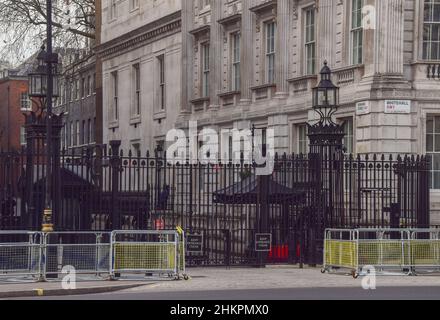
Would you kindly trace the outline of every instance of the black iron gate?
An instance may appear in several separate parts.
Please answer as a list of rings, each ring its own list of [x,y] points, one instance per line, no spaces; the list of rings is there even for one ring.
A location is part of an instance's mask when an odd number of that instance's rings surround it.
[[[315,264],[321,262],[322,240],[325,228],[382,227],[429,227],[429,162],[425,157],[332,156],[326,157],[287,155],[274,158],[275,170],[270,177],[258,177],[254,166],[245,162],[235,163],[204,164],[184,161],[171,164],[156,154],[124,154],[119,149],[121,144],[116,141],[108,148],[98,147],[80,152],[60,152],[58,177],[53,185],[58,204],[53,217],[56,231],[173,228],[180,224],[188,234],[203,235],[203,251],[188,254],[189,265],[256,265],[260,263],[296,263]],[[44,152],[37,148],[31,155],[28,149],[17,152],[0,152],[0,229],[40,229],[44,198],[45,168]],[[271,251],[258,254],[255,249],[255,233],[268,233],[272,235]]]

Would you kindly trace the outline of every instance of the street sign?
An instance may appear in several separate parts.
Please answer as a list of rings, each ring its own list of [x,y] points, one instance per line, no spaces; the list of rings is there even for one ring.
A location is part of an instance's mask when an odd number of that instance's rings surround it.
[[[385,113],[388,114],[410,114],[411,112],[411,101],[409,100],[386,100],[385,103]]]
[[[203,253],[203,236],[201,235],[192,235],[188,234],[186,238],[186,244],[187,252],[190,253]]]
[[[258,252],[269,252],[271,251],[272,243],[272,234],[256,234],[255,237],[255,251]]]
[[[366,115],[370,113],[370,105],[369,101],[363,101],[365,102],[360,102],[356,104],[356,114],[359,115]]]

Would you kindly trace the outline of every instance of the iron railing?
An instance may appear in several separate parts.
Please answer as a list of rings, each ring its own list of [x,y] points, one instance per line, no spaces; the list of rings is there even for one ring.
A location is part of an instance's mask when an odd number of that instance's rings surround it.
[[[147,153],[145,155],[121,152],[119,143],[113,143],[112,148],[100,147],[85,150],[80,154],[64,150],[58,155],[53,177],[54,221],[56,231],[89,231],[173,229],[179,224],[188,234],[203,234],[203,252],[189,256],[187,262],[191,265],[253,264],[259,261],[259,255],[253,251],[255,232],[273,233],[272,251],[267,255],[270,262],[319,263],[322,251],[323,236],[325,228],[384,228],[388,227],[429,228],[429,159],[418,157],[317,155],[286,155],[274,157],[274,173],[269,177],[257,177],[255,166],[247,162],[234,163],[227,161],[216,164],[183,161],[176,163],[168,163],[165,156]],[[25,150],[18,152],[0,152],[0,230],[39,230],[44,207],[45,159],[43,149],[34,148],[32,152]]]

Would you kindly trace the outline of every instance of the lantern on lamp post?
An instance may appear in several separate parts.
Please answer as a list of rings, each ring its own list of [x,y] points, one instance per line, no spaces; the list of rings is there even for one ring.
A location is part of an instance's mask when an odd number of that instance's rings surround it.
[[[321,78],[320,82],[317,87],[313,88],[313,109],[319,115],[319,120],[313,125],[308,124],[308,134],[310,141],[310,151],[314,154],[329,155],[336,152],[343,152],[343,140],[345,135],[343,126],[334,122],[334,116],[338,109],[339,105],[339,87],[335,86],[331,79],[331,71],[325,60],[324,66],[320,72]]]

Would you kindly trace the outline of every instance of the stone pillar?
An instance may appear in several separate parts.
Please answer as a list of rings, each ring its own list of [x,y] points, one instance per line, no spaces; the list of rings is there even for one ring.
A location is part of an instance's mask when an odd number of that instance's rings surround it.
[[[243,9],[242,16],[241,43],[241,56],[240,60],[241,72],[241,104],[250,104],[252,98],[250,89],[253,84],[253,61],[252,57],[253,53],[253,44],[254,22],[254,13],[248,9],[253,5],[253,1],[248,0],[242,2]]]
[[[222,90],[222,58],[224,35],[223,29],[222,25],[216,22],[222,18],[223,1],[218,0],[211,2],[211,20],[210,43],[210,82],[209,86],[210,94],[210,108],[217,109],[220,105],[220,100],[218,95]]]
[[[403,74],[403,56],[404,34],[404,15],[403,0],[388,0],[386,1],[376,0],[376,17],[377,21],[376,25],[378,29],[376,31],[376,42],[377,46],[375,52],[375,73],[388,74]]]
[[[277,5],[277,37],[278,35],[276,51],[277,56],[276,65],[276,73],[277,95],[283,97],[287,96],[289,89],[287,80],[289,77],[289,48],[290,50],[289,42],[290,20],[291,16],[290,11],[290,0],[278,0]]]
[[[335,18],[336,8],[337,2],[333,0],[320,0],[317,5],[317,13],[315,17],[316,21],[315,22],[318,31],[317,36],[317,52],[316,71],[319,71],[322,64],[326,59],[330,67],[334,65],[335,61],[334,60],[335,55],[334,50],[335,46],[336,28]]]
[[[366,16],[364,19],[366,27],[364,33],[364,48],[365,78],[376,74],[403,75],[404,24],[404,13],[403,0],[390,0],[386,1],[376,0],[367,0],[365,10]]]
[[[181,95],[181,108],[180,112],[184,114],[191,112],[191,106],[189,102],[191,95],[191,91],[193,84],[193,77],[192,79],[193,71],[193,53],[194,51],[193,46],[194,38],[189,32],[191,29],[193,24],[194,6],[194,1],[183,1],[182,4],[181,28],[182,32],[182,62],[181,69],[182,67],[181,80],[182,84]]]

